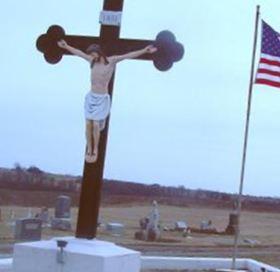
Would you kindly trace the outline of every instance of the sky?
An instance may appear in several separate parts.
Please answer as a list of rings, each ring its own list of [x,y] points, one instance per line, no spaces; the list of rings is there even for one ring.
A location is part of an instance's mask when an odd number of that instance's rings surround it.
[[[161,30],[170,30],[185,47],[185,54],[183,59],[166,72],[157,71],[151,62],[130,60],[119,63],[116,72],[104,174],[106,178],[172,186],[183,186],[194,189],[199,188],[234,193],[238,192],[252,52],[256,6],[260,4],[261,18],[280,32],[280,0],[163,0],[125,0],[122,18],[121,37],[153,40]],[[71,56],[66,56],[56,65],[49,65],[35,46],[36,39],[54,24],[62,25],[67,34],[99,36],[99,15],[103,5],[103,0],[59,0],[38,1],[32,0],[18,1],[12,0],[1,3],[0,18],[1,41],[0,46],[1,61],[0,100],[0,167],[13,167],[16,161],[25,167],[35,165],[43,170],[55,173],[81,175],[83,168],[83,156],[85,145],[83,106],[84,96],[90,89],[88,64],[84,60]],[[244,186],[244,194],[280,197],[280,140],[280,89],[261,85],[254,85]],[[259,58],[260,33],[259,29],[256,63]]]

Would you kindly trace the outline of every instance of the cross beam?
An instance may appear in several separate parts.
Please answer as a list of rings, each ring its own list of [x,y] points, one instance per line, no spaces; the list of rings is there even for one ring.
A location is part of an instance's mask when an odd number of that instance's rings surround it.
[[[178,61],[183,57],[184,49],[182,45],[176,41],[175,37],[170,31],[163,31],[159,33],[154,41],[150,40],[145,40],[123,39],[119,38],[120,32],[120,26],[106,25],[101,26],[99,37],[67,35],[62,27],[55,25],[49,28],[46,34],[41,35],[37,40],[37,49],[43,53],[47,62],[54,64],[60,61],[64,55],[69,55],[69,52],[57,46],[57,41],[64,38],[69,44],[84,51],[90,44],[95,43],[100,44],[108,56],[123,54],[127,52],[137,50],[151,44],[155,45],[159,50],[153,55],[147,54],[143,55],[137,58],[143,60],[151,60],[158,70],[165,71],[171,68],[174,62]],[[107,141],[109,119],[105,128],[101,134],[97,161],[94,164],[85,162],[84,167],[78,218],[76,233],[76,237],[91,239],[96,237],[100,201]],[[121,12],[123,7],[123,0],[104,0],[103,10]],[[109,84],[109,93],[112,98],[113,92],[114,74]]]
[[[162,31],[157,36],[155,40],[120,39],[115,40],[112,47],[112,40],[103,42],[102,47],[109,57],[110,55],[123,54],[135,50],[141,49],[148,45],[153,44],[159,49],[155,54],[144,54],[135,59],[146,60],[152,60],[156,68],[162,71],[170,69],[174,62],[179,61],[182,57],[184,53],[182,45],[176,41],[175,37],[170,31]],[[62,59],[63,55],[71,55],[70,52],[57,46],[56,43],[58,40],[63,39],[72,46],[84,51],[87,49],[90,44],[95,43],[100,44],[101,42],[100,38],[87,36],[65,35],[65,31],[61,26],[53,25],[48,29],[47,33],[40,36],[37,41],[37,49],[42,52],[47,62],[54,64],[59,62]]]

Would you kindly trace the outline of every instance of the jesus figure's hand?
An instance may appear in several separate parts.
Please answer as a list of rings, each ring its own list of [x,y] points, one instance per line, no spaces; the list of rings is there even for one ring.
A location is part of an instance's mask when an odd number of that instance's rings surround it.
[[[62,39],[63,40],[61,40],[57,42],[58,46],[62,48],[66,48],[67,46],[67,45],[66,41]]]
[[[157,50],[157,48],[155,47],[156,46],[150,45],[145,48],[146,52],[147,53],[152,54],[156,52]]]

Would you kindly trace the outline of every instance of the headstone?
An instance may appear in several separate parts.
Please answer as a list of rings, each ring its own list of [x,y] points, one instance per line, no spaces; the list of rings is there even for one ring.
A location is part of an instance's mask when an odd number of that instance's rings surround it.
[[[191,230],[188,228],[186,229],[184,229],[183,232],[183,237],[187,237],[190,238],[189,234],[190,235],[191,234]]]
[[[143,218],[142,217],[139,221],[140,228],[143,230],[145,230],[147,227],[148,221],[149,223],[149,218],[147,217]]]
[[[32,218],[23,218],[25,219],[20,219],[16,220],[15,231],[14,236],[16,240],[21,240],[34,241],[41,240],[42,226],[42,222],[40,219]]]
[[[52,229],[54,229],[66,231],[71,230],[71,212],[70,214],[71,206],[71,198],[67,196],[62,195],[57,198],[55,208],[55,219],[54,217],[51,221],[51,225]]]
[[[179,231],[183,231],[187,229],[187,225],[185,221],[179,221],[175,222],[175,230]]]
[[[225,231],[228,234],[233,235],[235,234],[235,230],[238,224],[238,214],[235,212],[233,212],[229,214],[229,223]]]
[[[33,216],[31,208],[29,208],[27,214],[27,218],[32,218]]]
[[[124,230],[124,225],[119,223],[107,223],[106,228],[106,230],[110,232],[113,236],[114,235],[118,236],[123,234]]]
[[[57,198],[55,208],[55,218],[70,218],[71,216],[70,212],[71,206],[71,197],[62,195]]]
[[[41,211],[38,218],[42,220],[43,223],[47,224],[49,221],[49,212],[47,207],[43,207],[41,210]]]
[[[14,210],[11,209],[10,212],[9,216],[11,221],[14,220],[15,216]]]
[[[251,246],[253,246],[261,244],[260,241],[252,239],[246,238],[242,240],[244,241],[242,242],[249,244]]]
[[[213,229],[212,225],[212,221],[210,220],[203,220],[200,224],[200,229],[203,230],[209,230]]]
[[[52,218],[51,223],[51,228],[56,230],[67,231],[71,230],[71,220],[69,219],[56,218]]]

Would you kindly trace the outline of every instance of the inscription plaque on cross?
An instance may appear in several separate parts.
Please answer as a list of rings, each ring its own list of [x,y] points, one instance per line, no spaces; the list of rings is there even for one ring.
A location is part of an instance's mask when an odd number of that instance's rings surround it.
[[[120,55],[130,51],[141,49],[151,44],[158,48],[157,53],[151,54],[145,54],[135,59],[147,60],[151,60],[158,70],[165,71],[171,68],[174,62],[178,61],[183,57],[184,49],[182,45],[176,41],[175,37],[170,31],[163,31],[158,34],[155,40],[120,39],[120,22],[123,5],[124,0],[104,0],[103,6],[103,10],[100,15],[101,28],[99,37],[82,36],[72,35],[66,35],[64,29],[57,25],[53,25],[48,29],[46,34],[41,35],[37,40],[37,49],[43,53],[46,61],[52,64],[58,63],[62,58],[63,55],[71,54],[57,45],[57,41],[63,39],[74,47],[84,51],[93,43],[100,44],[108,56],[116,55]],[[104,130],[101,134],[98,153],[98,160],[94,163],[89,163],[85,162],[84,167],[79,207],[78,219],[76,231],[76,237],[81,238],[92,239],[96,237],[100,201],[104,167],[109,122],[107,122]],[[113,91],[114,74],[109,85],[109,93],[112,98]]]

